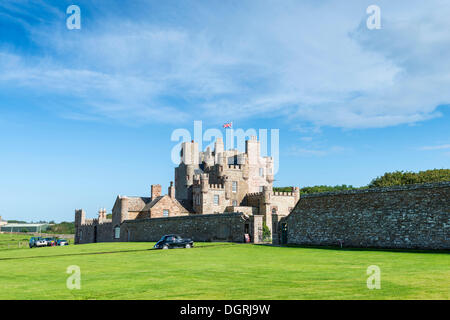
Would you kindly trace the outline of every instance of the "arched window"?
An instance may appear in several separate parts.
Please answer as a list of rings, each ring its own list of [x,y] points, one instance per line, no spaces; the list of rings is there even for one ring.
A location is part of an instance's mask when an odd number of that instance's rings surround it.
[[[115,239],[119,239],[120,237],[120,226],[116,226],[114,229],[114,237]]]

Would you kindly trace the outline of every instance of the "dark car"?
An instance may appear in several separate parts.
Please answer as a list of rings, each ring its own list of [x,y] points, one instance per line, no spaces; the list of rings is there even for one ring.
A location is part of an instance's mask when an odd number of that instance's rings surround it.
[[[170,235],[164,235],[154,246],[155,249],[160,249],[181,248],[191,248],[195,245],[192,239],[184,239],[177,235],[172,235],[174,234]]]

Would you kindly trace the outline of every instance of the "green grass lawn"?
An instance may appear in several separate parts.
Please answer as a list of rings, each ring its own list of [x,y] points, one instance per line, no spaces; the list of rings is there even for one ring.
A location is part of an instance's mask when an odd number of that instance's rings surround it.
[[[29,241],[32,236],[32,235],[24,233],[23,234],[11,233],[2,233],[4,234],[0,234],[0,251],[14,249],[28,249],[29,247]],[[73,239],[67,239],[71,245],[72,241],[73,243]],[[56,234],[51,236],[52,237],[57,237],[60,235]]]
[[[29,240],[31,236],[30,236],[26,234],[11,234],[3,233],[5,234],[0,234],[0,251],[4,250],[13,249],[28,248],[29,246]]]
[[[294,299],[449,299],[450,281],[450,255],[445,253],[424,253],[377,251],[361,251],[268,246],[247,244],[219,243],[198,243],[193,249],[151,250],[153,243],[100,243],[63,247],[0,250],[0,299]],[[381,290],[369,290],[366,285],[366,268],[372,264],[381,268]],[[68,290],[65,282],[69,276],[66,272],[69,265],[78,265],[81,270],[81,290]]]

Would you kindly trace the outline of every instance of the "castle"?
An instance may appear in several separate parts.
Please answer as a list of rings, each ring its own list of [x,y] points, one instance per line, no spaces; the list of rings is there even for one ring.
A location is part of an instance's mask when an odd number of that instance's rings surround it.
[[[112,210],[112,219],[108,218],[106,210],[101,208],[97,219],[86,219],[84,209],[75,210],[75,243],[109,242],[114,241],[157,241],[162,235],[173,233],[199,241],[225,241],[242,242],[250,240],[255,243],[265,241],[263,234],[264,223],[270,230],[273,243],[302,245],[424,249],[450,250],[450,182],[352,190],[343,192],[332,192],[304,195],[300,198],[299,188],[293,188],[292,192],[273,192],[273,160],[269,157],[261,157],[259,143],[254,136],[246,141],[245,152],[241,153],[236,150],[224,150],[222,139],[216,139],[214,150],[198,151],[198,144],[193,141],[182,143],[180,164],[175,170],[175,184],[170,183],[167,196],[162,194],[160,185],[152,185],[150,197],[136,197],[118,196]]]
[[[224,215],[234,213],[243,214],[245,219],[254,220],[249,216],[259,216],[257,233],[261,233],[261,222],[267,225],[272,232],[274,223],[291,212],[300,197],[300,191],[298,187],[293,188],[291,192],[273,192],[274,175],[273,170],[273,159],[269,157],[262,157],[260,153],[260,142],[253,135],[245,144],[245,152],[240,152],[236,149],[230,150],[225,150],[223,140],[217,137],[212,151],[209,147],[204,151],[198,151],[198,143],[193,141],[182,143],[180,155],[180,164],[175,169],[175,185],[171,181],[167,195],[162,195],[161,184],[152,185],[150,197],[117,196],[116,200],[112,209],[112,218],[108,220],[106,209],[100,209],[97,219],[86,219],[84,209],[76,210],[75,215],[76,235],[74,240],[78,243],[120,240],[127,241],[133,240],[130,234],[124,237],[121,232],[121,225],[125,222],[135,221],[137,222],[155,218],[171,218],[185,216],[220,214]],[[246,232],[255,238],[255,232],[251,232],[248,223],[242,233],[242,241]]]

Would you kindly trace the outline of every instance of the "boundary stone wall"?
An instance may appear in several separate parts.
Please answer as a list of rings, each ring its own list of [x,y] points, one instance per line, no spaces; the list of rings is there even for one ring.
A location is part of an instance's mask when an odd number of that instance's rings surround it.
[[[177,234],[183,237],[191,238],[195,241],[220,241],[243,242],[247,223],[253,241],[252,229],[253,223],[253,218],[240,213],[228,213],[226,214],[204,214],[185,216],[158,218],[153,218],[134,220],[127,220],[122,223],[120,232],[121,232],[120,241],[133,241],[137,242],[144,241],[158,241],[164,234]]]
[[[437,183],[357,190],[303,195],[290,215],[281,221],[287,223],[287,240],[289,244],[312,245],[323,245],[353,247],[401,248],[418,249],[450,249],[450,182]]]

